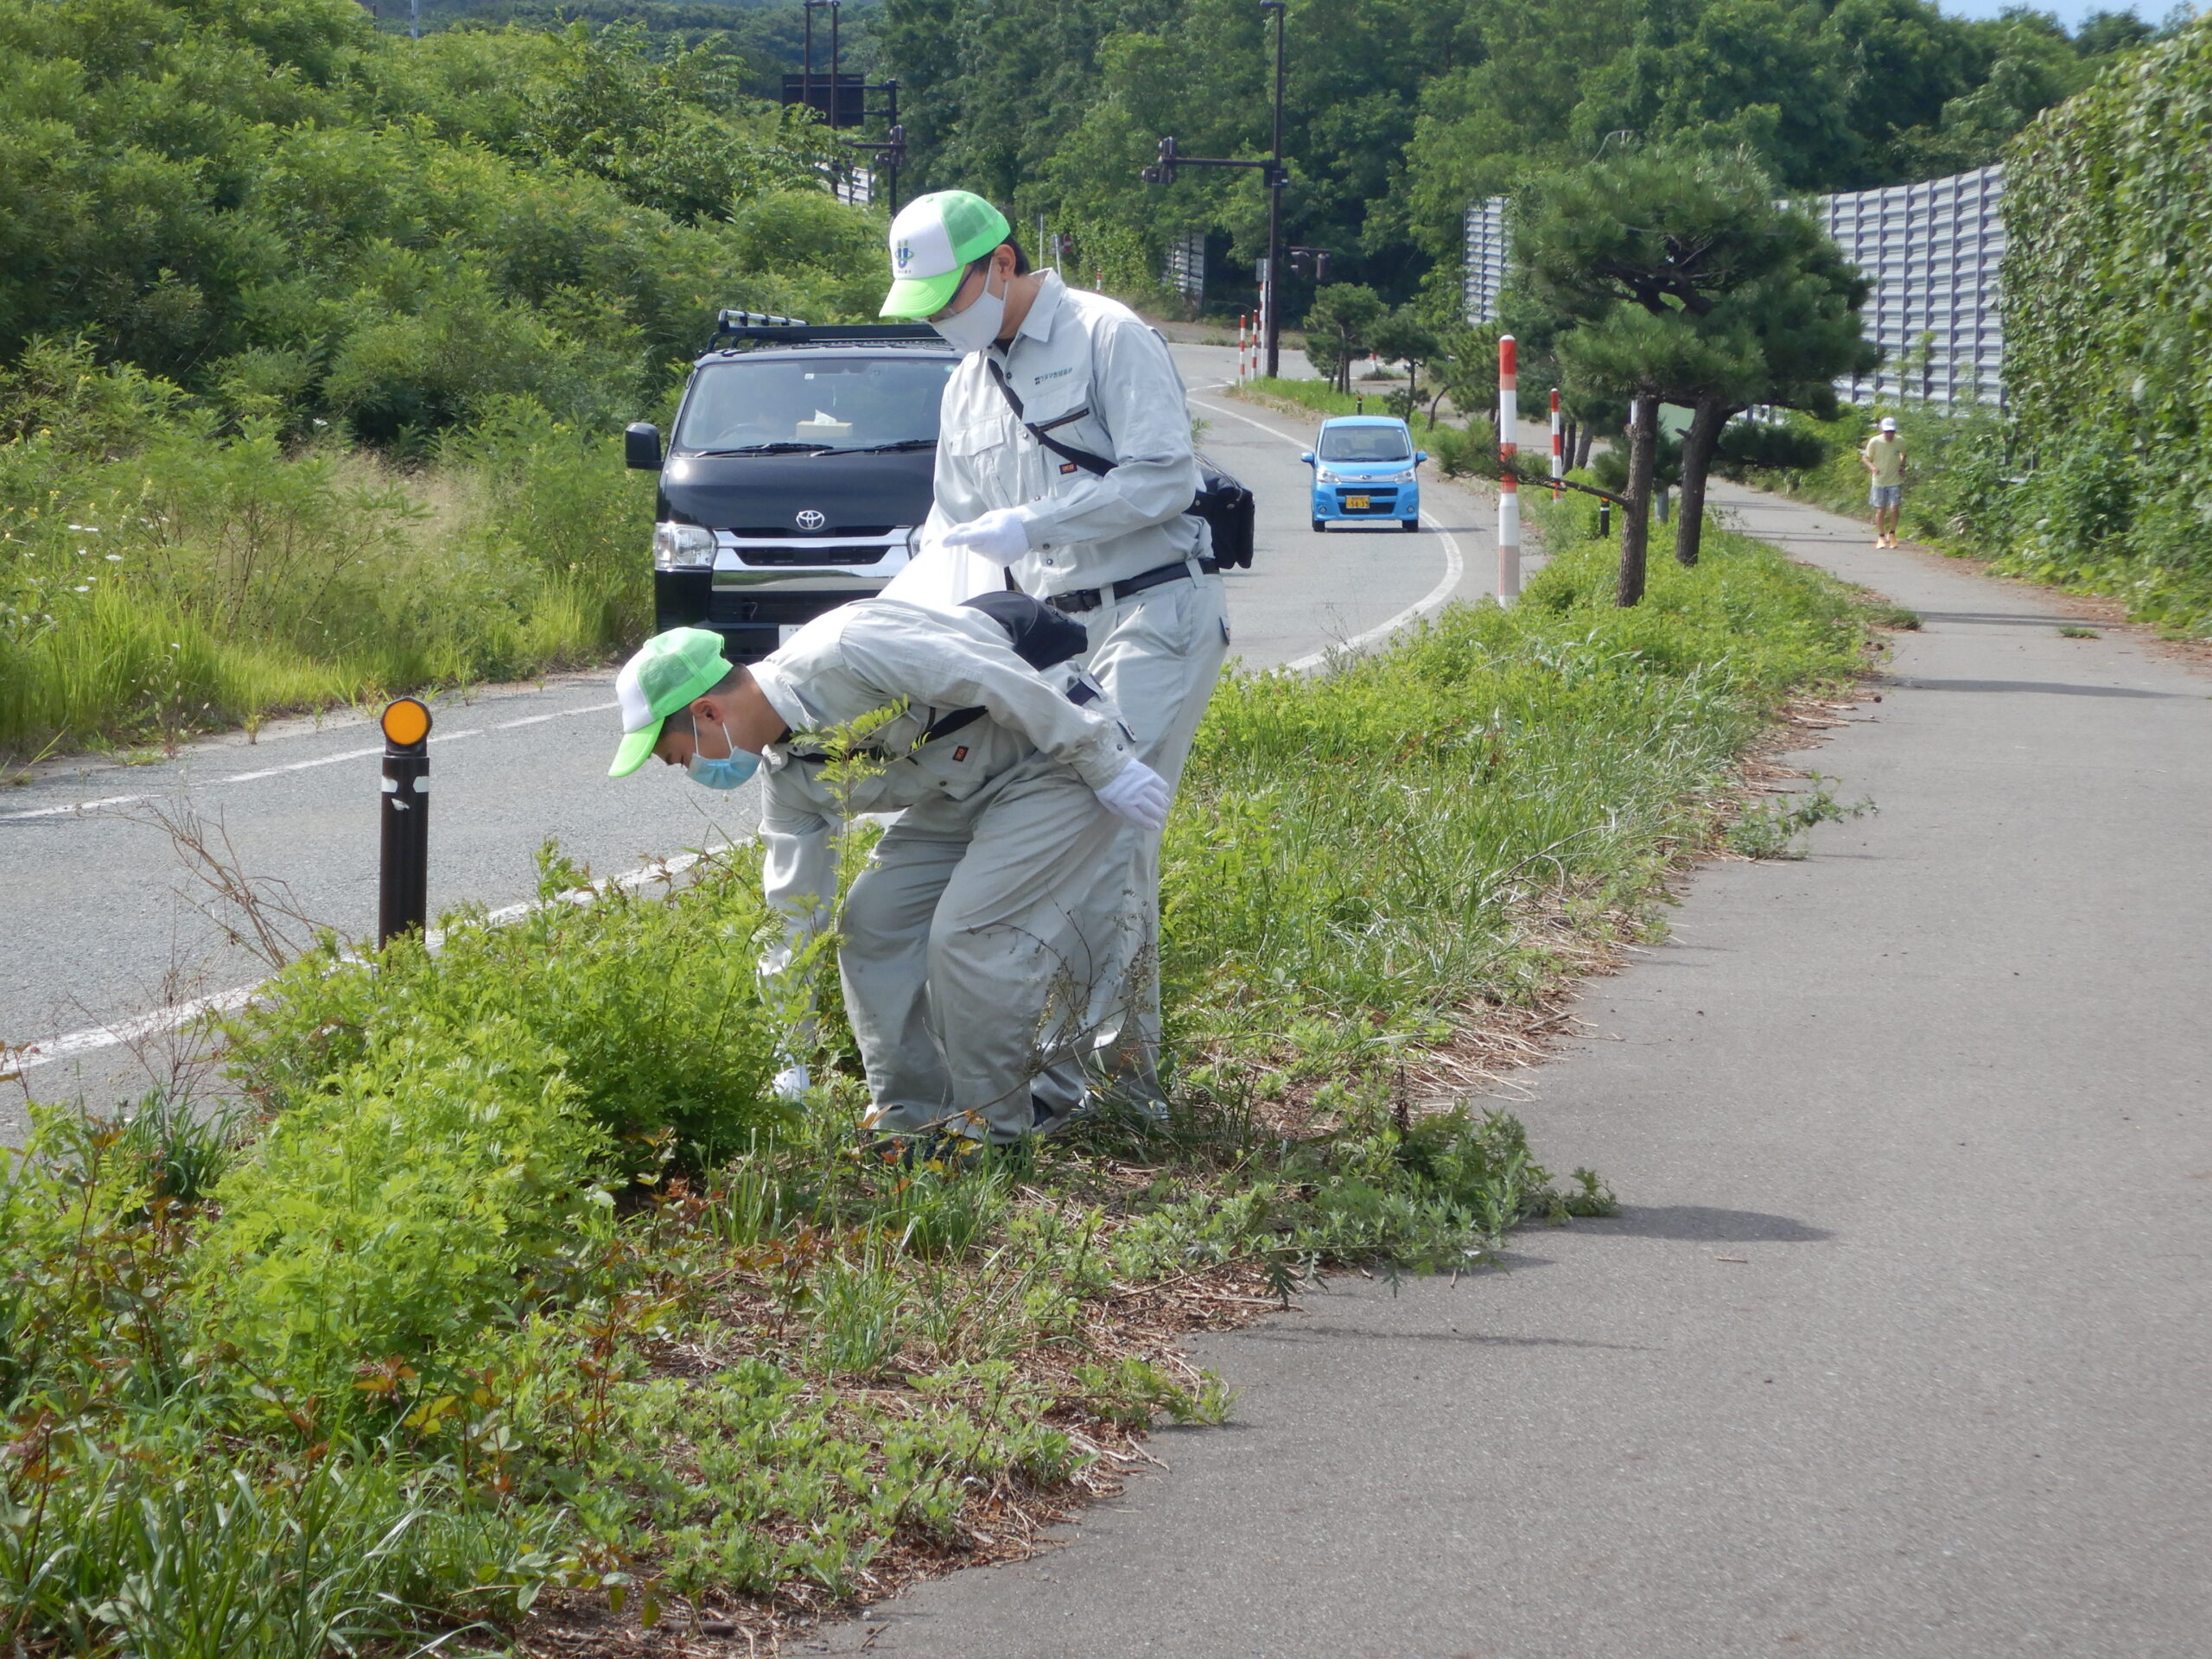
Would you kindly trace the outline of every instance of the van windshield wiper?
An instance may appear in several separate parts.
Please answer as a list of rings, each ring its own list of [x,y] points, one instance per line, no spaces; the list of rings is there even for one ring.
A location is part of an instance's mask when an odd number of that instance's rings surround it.
[[[935,437],[926,438],[915,438],[874,445],[834,449],[827,453],[844,454],[899,452],[934,447],[938,442]]]
[[[779,442],[725,448],[710,449],[691,452],[701,456],[722,457],[741,455],[796,454],[799,453],[817,454],[829,452],[832,447],[818,443],[802,442]]]

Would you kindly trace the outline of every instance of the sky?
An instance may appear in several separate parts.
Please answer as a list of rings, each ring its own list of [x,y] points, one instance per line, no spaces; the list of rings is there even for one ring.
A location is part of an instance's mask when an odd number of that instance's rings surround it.
[[[2034,10],[2054,14],[2071,30],[2091,15],[2103,10],[2133,11],[2150,22],[2158,23],[2164,16],[2171,0],[2139,0],[2131,6],[2126,0],[2026,0]],[[2020,0],[1939,0],[1941,10],[1953,16],[1972,18],[1993,18]]]

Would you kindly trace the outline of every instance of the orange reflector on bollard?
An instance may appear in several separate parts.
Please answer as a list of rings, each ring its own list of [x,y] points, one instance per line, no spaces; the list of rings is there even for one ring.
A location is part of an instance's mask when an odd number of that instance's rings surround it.
[[[423,702],[413,698],[400,698],[388,705],[381,717],[382,730],[388,741],[396,746],[410,747],[422,743],[427,737],[433,724],[430,711]]]

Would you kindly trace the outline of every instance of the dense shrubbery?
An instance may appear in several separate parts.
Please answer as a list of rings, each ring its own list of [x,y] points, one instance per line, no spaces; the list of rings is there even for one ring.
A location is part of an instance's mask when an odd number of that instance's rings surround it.
[[[2012,464],[2027,480],[1982,531],[2014,568],[2048,580],[2092,586],[2126,599],[2138,613],[2181,627],[2212,626],[2212,385],[2203,369],[2212,348],[2212,17],[2201,17],[2036,124],[2017,146],[2007,178],[2008,245],[2005,276],[2007,391],[2014,423]]]
[[[824,138],[736,88],[741,65],[707,46],[656,57],[633,30],[455,31],[415,42],[380,33],[352,0],[0,0],[0,754],[157,737],[423,683],[525,674],[603,658],[645,626],[647,488],[621,473],[611,434],[625,420],[658,413],[722,304],[834,317],[874,308],[880,217],[837,204],[818,169]]]
[[[415,43],[380,34],[352,0],[247,0],[216,8],[167,0],[0,0],[0,358],[36,337],[92,336],[103,355],[176,383],[233,418],[266,415],[290,435],[316,419],[347,421],[360,435],[386,442],[478,416],[499,397],[527,393],[566,419],[601,423],[654,398],[665,362],[699,340],[718,303],[817,313],[856,307],[850,238],[868,241],[864,219],[836,207],[815,168],[822,142],[778,111],[735,92],[733,65],[702,49],[657,63],[626,33],[453,32]]]
[[[1554,1185],[1510,1118],[1413,1110],[1404,1077],[1480,1003],[1525,1000],[1652,917],[1676,850],[1713,835],[1733,754],[1791,690],[1852,671],[1862,635],[1840,591],[1757,544],[1719,536],[1695,571],[1661,564],[1642,608],[1612,607],[1610,543],[1576,543],[1582,510],[1535,506],[1558,552],[1516,610],[1466,609],[1325,677],[1252,677],[1225,684],[1200,738],[1164,857],[1179,1114],[1166,1134],[1093,1123],[1015,1163],[957,1175],[889,1171],[847,1155],[858,1089],[830,1037],[823,1096],[797,1114],[764,1098],[784,1021],[750,971],[766,915],[747,855],[709,864],[678,897],[575,893],[585,873],[548,860],[542,908],[505,927],[456,916],[435,957],[408,942],[365,961],[325,945],[290,968],[236,1027],[232,1064],[257,1115],[249,1135],[154,1100],[128,1126],[44,1113],[34,1144],[0,1178],[0,1595],[14,1639],[90,1652],[301,1654],[474,1620],[505,1626],[550,1585],[654,1598],[773,1594],[808,1606],[866,1590],[887,1552],[954,1549],[1015,1504],[1084,1479],[1101,1438],[1158,1412],[1212,1421],[1227,1404],[1217,1382],[1174,1374],[1112,1316],[1115,1300],[1228,1262],[1285,1290],[1317,1262],[1476,1267],[1515,1224],[1605,1210],[1595,1178]]]

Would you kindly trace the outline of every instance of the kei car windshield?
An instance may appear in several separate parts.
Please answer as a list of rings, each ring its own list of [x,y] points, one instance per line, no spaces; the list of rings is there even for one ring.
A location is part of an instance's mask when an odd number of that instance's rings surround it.
[[[699,369],[671,444],[676,452],[747,451],[811,444],[840,450],[932,442],[938,437],[941,392],[957,360],[945,354],[917,353],[902,356],[755,359],[739,358]]]
[[[1388,462],[1408,460],[1413,453],[1403,429],[1382,426],[1347,426],[1326,428],[1321,435],[1319,454],[1321,461],[1341,462]]]

